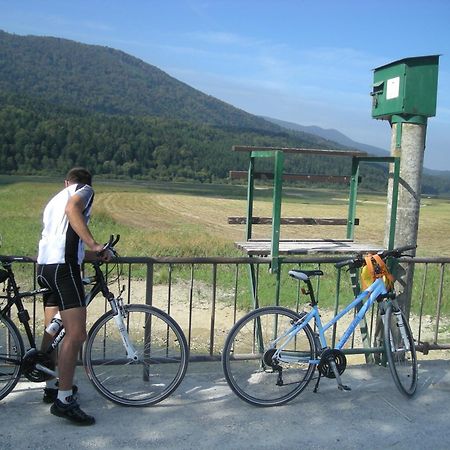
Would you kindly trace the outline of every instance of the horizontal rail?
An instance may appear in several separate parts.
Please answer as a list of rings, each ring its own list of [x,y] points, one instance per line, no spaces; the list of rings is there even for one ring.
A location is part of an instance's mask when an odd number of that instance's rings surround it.
[[[328,149],[297,148],[275,147],[263,147],[243,146],[239,146],[235,145],[231,147],[233,151],[242,152],[271,151],[273,152],[280,151],[284,153],[312,154],[314,154],[325,156],[342,156],[351,157],[355,156],[362,157],[367,156],[368,153],[354,150]]]
[[[282,217],[279,224],[286,225],[348,225],[348,219],[336,218],[321,218],[299,217]],[[265,225],[272,224],[272,217],[262,217],[252,216],[252,224],[261,224]],[[228,224],[247,224],[247,218],[238,216],[232,216],[228,218]],[[355,225],[359,225],[359,219],[355,217],[354,222]]]
[[[335,176],[331,175],[303,174],[283,173],[282,178],[286,181],[305,181],[312,182],[310,181],[333,183],[339,183],[348,184],[352,178],[349,176]],[[229,179],[247,179],[248,175],[248,171],[238,171],[229,171]],[[253,177],[256,179],[261,179],[274,180],[274,173],[270,172],[254,172]],[[361,181],[360,176],[357,180]]]
[[[220,358],[224,340],[234,323],[252,307],[248,267],[254,267],[257,283],[255,292],[261,306],[274,303],[275,277],[268,272],[270,258],[260,257],[121,257],[113,261],[123,264],[123,279],[120,284],[125,284],[124,301],[128,303],[143,303],[153,305],[168,312],[180,325],[184,331],[191,349],[191,360],[199,361]],[[450,318],[444,307],[449,294],[448,270],[450,259],[445,257],[435,258],[418,257],[398,259],[402,263],[415,265],[412,309],[414,316],[410,321],[418,350],[424,353],[450,350]],[[306,301],[299,287],[286,273],[293,267],[320,268],[326,275],[317,279],[316,294],[324,316],[334,314],[341,301],[336,297],[336,278],[338,273],[333,264],[343,259],[342,255],[317,256],[311,255],[282,257],[280,276],[280,305],[301,311]],[[20,286],[26,287],[34,285],[35,269],[33,263],[19,262],[15,271]],[[27,306],[33,321],[33,332],[40,336],[43,328],[41,299],[37,295]],[[344,350],[349,354],[360,354],[377,350],[372,341],[368,349],[358,340],[359,328],[351,338],[351,347]],[[101,298],[96,298],[88,307],[88,328],[107,308]],[[347,301],[353,296],[348,276],[342,275],[340,298]],[[375,322],[367,312],[368,332],[372,335]],[[332,332],[339,336],[342,331],[341,323]]]

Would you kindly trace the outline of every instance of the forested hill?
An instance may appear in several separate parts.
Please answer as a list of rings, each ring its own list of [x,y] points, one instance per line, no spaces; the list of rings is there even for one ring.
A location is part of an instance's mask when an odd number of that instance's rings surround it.
[[[86,111],[110,114],[154,116],[221,126],[250,128],[270,130],[280,130],[277,126],[263,119],[245,112],[215,98],[207,95],[175,79],[159,69],[125,53],[111,48],[93,45],[87,45],[60,38],[11,35],[0,30],[0,90],[46,101],[52,104]]]
[[[0,31],[0,174],[61,174],[74,165],[86,165],[97,175],[146,179],[216,181],[227,179],[228,170],[246,169],[248,163],[247,156],[231,152],[232,145],[248,145],[286,147],[339,148],[338,144],[308,133],[292,131],[241,110],[205,94],[177,80],[155,67],[120,51],[105,47],[83,44],[59,38],[14,35]],[[300,173],[339,175],[350,173],[351,158],[288,157],[286,163],[286,171]],[[373,166],[366,170],[363,179],[365,185],[380,187],[380,179],[387,179],[385,167]],[[438,182],[426,180],[426,193],[450,192],[450,182]]]

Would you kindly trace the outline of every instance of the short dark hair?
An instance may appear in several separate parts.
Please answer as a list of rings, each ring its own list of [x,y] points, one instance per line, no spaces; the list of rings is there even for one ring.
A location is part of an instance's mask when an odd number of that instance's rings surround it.
[[[79,183],[86,184],[91,186],[92,184],[92,175],[89,170],[86,169],[82,167],[75,167],[71,169],[70,169],[66,176],[66,180],[72,183]]]

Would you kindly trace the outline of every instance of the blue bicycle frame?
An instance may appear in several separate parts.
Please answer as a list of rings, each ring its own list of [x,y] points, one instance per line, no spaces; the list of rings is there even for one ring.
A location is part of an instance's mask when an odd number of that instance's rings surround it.
[[[283,350],[292,339],[294,339],[298,332],[305,328],[312,319],[314,319],[316,326],[321,346],[321,350],[328,347],[325,335],[326,331],[340,320],[345,315],[362,302],[362,306],[334,348],[339,350],[343,348],[347,341],[354,331],[359,322],[363,319],[366,313],[372,306],[380,295],[385,295],[387,291],[385,284],[382,278],[377,278],[369,287],[363,291],[349,304],[328,322],[323,326],[319,312],[319,308],[317,304],[313,305],[311,311],[301,317],[298,321],[293,324],[291,328],[272,342],[271,348],[277,348],[275,355],[281,361],[287,362],[292,361],[299,362],[302,358],[294,357],[287,354],[282,354]],[[318,364],[319,360],[311,360],[308,358],[309,363]],[[364,301],[368,296],[368,300]]]

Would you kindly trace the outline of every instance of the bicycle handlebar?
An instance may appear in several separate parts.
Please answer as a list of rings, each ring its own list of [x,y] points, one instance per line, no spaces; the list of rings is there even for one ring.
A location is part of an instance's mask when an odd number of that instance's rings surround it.
[[[391,250],[387,250],[381,251],[377,253],[383,260],[389,257],[399,258],[399,257],[403,256],[404,252],[415,249],[418,245],[405,245],[407,246],[402,246]],[[365,264],[364,255],[360,254],[355,257],[335,263],[335,267],[339,269],[345,266],[349,266],[349,268],[357,268],[361,267]]]
[[[34,258],[23,256],[0,255],[0,262],[3,263],[22,262],[36,262],[36,259]]]
[[[22,256],[0,255],[0,263],[6,263],[20,262],[36,262],[36,259],[31,257]],[[120,235],[110,235],[110,238],[108,242],[104,244],[103,248],[100,252],[96,252],[97,256],[101,256],[107,250],[111,250],[116,257],[117,253],[114,247],[120,240]]]
[[[109,250],[116,256],[117,253],[114,247],[119,241],[120,239],[120,235],[110,235],[109,241],[108,242],[104,244],[103,249],[99,252],[97,252],[97,256],[101,256],[103,255],[105,251]]]

